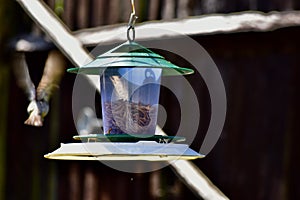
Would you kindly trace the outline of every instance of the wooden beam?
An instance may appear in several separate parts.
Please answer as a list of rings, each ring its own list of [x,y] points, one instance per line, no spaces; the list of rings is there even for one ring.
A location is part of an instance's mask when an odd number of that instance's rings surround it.
[[[267,13],[248,11],[230,14],[213,14],[202,16],[192,17],[184,19],[168,21],[154,21],[142,23],[136,25],[136,30],[141,29],[157,29],[170,30],[169,35],[166,34],[166,30],[161,33],[155,33],[155,35],[151,32],[148,34],[144,33],[137,36],[139,40],[146,40],[158,38],[169,38],[180,35],[202,35],[224,33],[246,32],[251,31],[255,31],[259,32],[264,31],[270,31],[281,28],[296,26],[300,26],[300,11],[274,12]],[[102,43],[110,44],[117,42],[124,41],[122,35],[115,33],[125,32],[124,24],[119,24],[119,25],[99,27],[97,28],[84,29],[74,32],[76,37],[86,46],[93,46]]]

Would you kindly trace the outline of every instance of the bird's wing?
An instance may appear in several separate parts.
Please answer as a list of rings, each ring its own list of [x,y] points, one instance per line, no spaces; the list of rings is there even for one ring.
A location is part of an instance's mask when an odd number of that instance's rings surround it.
[[[14,71],[17,83],[17,84],[25,93],[27,97],[30,101],[34,100],[36,96],[35,93],[35,87],[30,77],[27,64],[25,59],[25,55],[23,52],[19,52],[14,54],[15,58],[14,56],[13,71]]]
[[[59,83],[64,72],[65,71],[66,63],[64,56],[57,50],[53,50],[49,52],[49,53],[46,61],[44,70],[43,75],[37,89],[37,100],[44,100],[49,101],[50,98],[55,89],[58,88]]]

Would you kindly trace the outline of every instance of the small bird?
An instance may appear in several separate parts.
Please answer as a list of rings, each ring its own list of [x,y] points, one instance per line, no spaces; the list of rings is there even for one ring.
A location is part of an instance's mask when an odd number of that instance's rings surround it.
[[[86,135],[96,133],[100,133],[102,132],[101,127],[103,127],[102,119],[97,118],[95,111],[92,108],[88,107],[84,107],[79,114],[77,119],[76,126],[77,130],[79,133],[79,135]]]
[[[43,126],[43,121],[49,110],[49,101],[53,92],[57,89],[64,71],[66,64],[64,56],[57,50],[55,49],[49,51],[47,59],[45,65],[42,77],[36,89],[31,79],[26,61],[24,52],[20,52],[16,53],[15,58],[14,70],[16,75],[18,85],[23,89],[30,102],[28,106],[27,111],[29,115],[28,119],[24,122],[25,124],[40,127],[38,126]]]
[[[48,114],[49,108],[49,103],[46,101],[42,101],[32,100],[29,104],[28,109],[27,107],[27,112],[30,114],[29,117],[24,123],[28,125],[37,126],[43,126],[43,121],[44,117]]]

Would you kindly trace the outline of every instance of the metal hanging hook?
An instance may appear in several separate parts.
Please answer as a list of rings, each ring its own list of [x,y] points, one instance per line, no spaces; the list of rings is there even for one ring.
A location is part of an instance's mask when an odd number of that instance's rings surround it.
[[[127,33],[127,38],[130,42],[134,41],[135,37],[135,28],[134,26],[136,21],[138,17],[136,16],[135,7],[134,0],[131,0],[132,12],[129,19]],[[130,31],[132,31],[132,39],[130,36]]]

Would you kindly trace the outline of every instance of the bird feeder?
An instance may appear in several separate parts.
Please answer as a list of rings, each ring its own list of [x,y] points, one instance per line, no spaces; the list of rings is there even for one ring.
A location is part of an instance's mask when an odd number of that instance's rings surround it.
[[[57,159],[102,160],[146,160],[157,161],[177,159],[195,159],[203,156],[189,148],[187,144],[176,144],[176,142],[182,142],[186,138],[177,136],[156,135],[158,108],[161,76],[187,75],[195,72],[191,69],[179,67],[166,60],[164,57],[139,44],[134,41],[135,34],[133,25],[136,16],[131,15],[131,22],[127,32],[128,41],[97,57],[91,62],[79,68],[74,68],[68,69],[68,72],[80,74],[95,75],[99,75],[100,81],[102,113],[103,123],[103,134],[83,135],[73,137],[84,142],[83,143],[69,144],[64,144],[57,150],[44,157]],[[132,30],[132,38],[129,36]]]
[[[161,76],[168,75],[189,74],[193,73],[193,70],[179,67],[167,61],[163,57],[136,43],[129,41],[99,56],[92,62],[80,68],[69,69],[68,71],[83,74],[96,75],[100,75],[101,100],[102,108],[103,124],[104,134],[140,134],[146,136],[154,135],[156,127]]]

